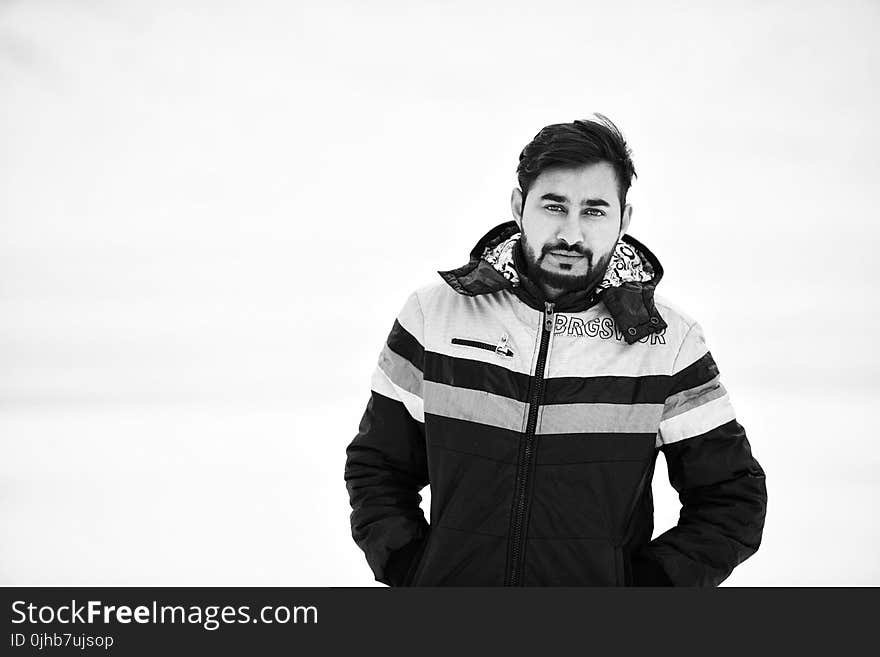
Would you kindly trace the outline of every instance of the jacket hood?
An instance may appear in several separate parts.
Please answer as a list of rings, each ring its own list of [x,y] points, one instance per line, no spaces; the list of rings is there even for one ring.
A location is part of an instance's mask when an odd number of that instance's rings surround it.
[[[668,326],[657,310],[653,298],[655,289],[663,275],[663,268],[656,256],[640,242],[625,233],[616,245],[609,265],[602,280],[595,288],[570,291],[554,300],[555,310],[563,312],[578,312],[590,308],[601,300],[623,332],[626,342],[631,344],[653,333],[661,332]],[[471,251],[468,263],[455,269],[437,272],[459,294],[474,296],[509,289],[522,301],[533,308],[543,311],[546,299],[538,286],[526,277],[527,270],[520,243],[521,232],[515,221],[509,221],[493,227],[480,239]]]

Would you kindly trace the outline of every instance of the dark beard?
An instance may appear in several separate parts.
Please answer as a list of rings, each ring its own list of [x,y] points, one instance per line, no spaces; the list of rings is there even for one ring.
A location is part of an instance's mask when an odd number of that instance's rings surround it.
[[[601,281],[609,265],[614,251],[605,254],[594,264],[595,254],[588,249],[570,249],[557,245],[544,245],[540,258],[535,258],[534,252],[521,241],[527,265],[529,279],[536,284],[544,284],[550,287],[566,291],[595,288]],[[559,251],[566,251],[586,257],[589,265],[587,273],[575,276],[557,272],[549,272],[540,268],[541,263],[546,255],[552,250]]]

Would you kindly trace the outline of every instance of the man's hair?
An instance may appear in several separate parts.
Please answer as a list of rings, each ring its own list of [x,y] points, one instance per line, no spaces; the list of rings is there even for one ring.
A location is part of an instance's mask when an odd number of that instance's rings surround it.
[[[530,187],[542,172],[553,167],[575,167],[604,161],[612,165],[616,173],[619,199],[622,212],[631,183],[636,174],[629,149],[622,134],[612,121],[602,114],[594,113],[595,119],[577,120],[571,123],[546,125],[521,152],[517,169],[517,177],[523,196],[523,206]]]

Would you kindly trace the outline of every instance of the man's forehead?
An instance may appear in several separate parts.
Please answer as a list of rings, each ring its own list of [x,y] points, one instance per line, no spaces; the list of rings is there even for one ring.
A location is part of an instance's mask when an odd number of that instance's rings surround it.
[[[556,191],[565,190],[572,194],[579,194],[583,196],[590,196],[600,193],[616,194],[617,186],[616,174],[613,166],[606,162],[601,162],[575,167],[553,167],[542,172],[535,180],[531,188],[537,191]]]

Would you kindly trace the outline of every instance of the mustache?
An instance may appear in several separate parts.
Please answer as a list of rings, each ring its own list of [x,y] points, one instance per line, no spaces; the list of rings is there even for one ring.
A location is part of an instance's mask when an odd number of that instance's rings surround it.
[[[576,245],[571,246],[560,243],[550,245],[545,245],[542,249],[542,256],[552,251],[556,251],[565,254],[577,256],[587,256],[592,263],[593,253],[590,249]]]

